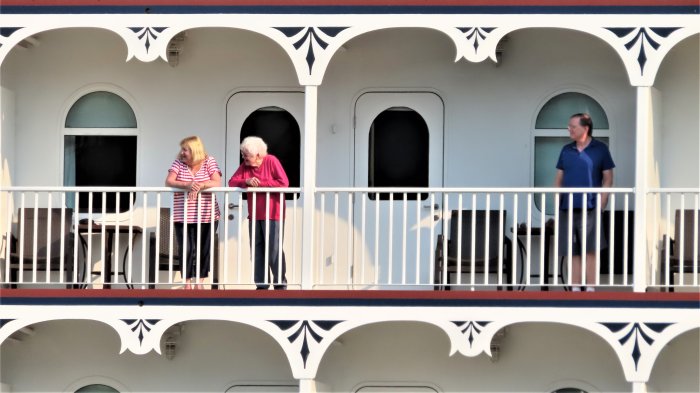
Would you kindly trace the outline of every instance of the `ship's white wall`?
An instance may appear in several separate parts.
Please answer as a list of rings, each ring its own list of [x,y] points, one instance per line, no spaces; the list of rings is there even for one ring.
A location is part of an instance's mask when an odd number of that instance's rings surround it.
[[[4,186],[12,185],[13,173],[15,158],[14,150],[15,130],[15,96],[13,91],[8,88],[0,87],[0,149],[0,184]],[[7,233],[7,209],[0,209],[0,233]],[[6,202],[7,194],[3,193],[0,196],[0,204],[7,207]],[[5,253],[4,242],[0,252]],[[4,277],[4,271],[0,273],[0,277]],[[13,205],[9,207],[13,210]]]
[[[286,384],[295,383],[285,356],[278,344],[268,336],[252,328],[238,324],[207,322],[190,322],[185,325],[178,342],[177,353],[173,361],[153,352],[143,355],[135,355],[131,352],[119,353],[120,348],[119,337],[112,328],[92,321],[56,321],[33,326],[36,334],[24,338],[21,343],[5,342],[2,346],[2,367],[0,379],[11,387],[12,391],[37,392],[41,391],[62,392],[80,380],[90,377],[102,376],[118,382],[126,388],[125,392],[224,392],[227,388],[245,381]]]
[[[602,339],[587,331],[571,326],[535,323],[512,325],[501,340],[498,360],[492,361],[484,354],[471,358],[456,354],[449,357],[449,340],[438,327],[419,323],[393,322],[360,327],[345,334],[331,347],[323,358],[316,378],[323,391],[350,392],[364,385],[400,385],[411,384],[435,387],[442,392],[471,391],[501,391],[546,392],[574,383],[590,392],[631,391],[631,386],[625,379],[616,354]],[[138,356],[128,352],[119,355],[119,338],[112,328],[90,321],[57,321],[35,325],[35,334],[18,343],[6,342],[1,347],[3,364],[0,379],[14,391],[61,391],[88,377],[103,376],[126,387],[127,391],[224,391],[230,386],[243,383],[294,383],[287,361],[279,346],[266,334],[241,324],[202,321],[185,323],[174,360],[152,353]],[[697,380],[699,332],[694,330],[675,339],[661,354],[650,381],[651,392],[682,392],[699,391],[700,384]]]
[[[62,181],[61,152],[61,124],[70,105],[69,99],[79,90],[106,83],[128,93],[133,99],[139,128],[137,182],[144,186],[161,186],[182,138],[194,134],[202,136],[208,152],[224,164],[225,116],[226,100],[233,89],[248,86],[294,86],[296,78],[289,60],[273,42],[257,34],[233,30],[204,29],[189,31],[178,67],[171,67],[161,60],[145,63],[134,60],[126,62],[126,46],[120,38],[108,31],[93,29],[69,29],[43,33],[40,37],[41,46],[28,51],[12,52],[3,65],[3,82],[6,71],[12,78],[12,84],[17,87],[17,151],[21,152],[15,164],[18,185],[60,185]],[[39,162],[36,157],[45,158]]]
[[[500,66],[490,63],[453,62],[455,51],[451,41],[438,32],[422,29],[395,29],[366,34],[350,41],[335,57],[319,90],[318,155],[318,185],[352,185],[352,108],[357,94],[374,89],[414,89],[436,91],[445,100],[445,186],[531,186],[532,129],[538,109],[554,94],[571,89],[593,95],[607,110],[614,136],[612,150],[617,164],[616,185],[633,186],[635,95],[619,58],[604,42],[582,33],[551,29],[522,30],[510,34]],[[210,153],[224,162],[225,104],[232,91],[248,87],[271,88],[296,87],[296,79],[289,60],[275,43],[254,33],[221,29],[199,29],[188,32],[178,66],[171,67],[161,60],[150,63],[126,61],[126,45],[112,32],[93,29],[69,29],[41,33],[39,47],[11,53],[3,64],[3,85],[12,86],[17,95],[17,137],[15,145],[19,153],[13,166],[20,185],[59,185],[61,181],[61,124],[69,105],[80,90],[109,83],[132,97],[139,125],[138,185],[161,185],[180,139],[191,134],[201,134]]]
[[[700,330],[696,330],[685,333],[669,343],[659,355],[656,361],[650,377],[649,392],[668,392],[672,391],[685,392],[693,392],[700,391],[700,375],[697,370],[700,370]],[[686,381],[684,376],[691,377]]]
[[[660,131],[661,148],[662,154],[657,159],[661,187],[700,187],[700,37],[696,35],[685,40],[672,49],[666,58],[659,71],[655,85],[662,97],[663,126]]]
[[[557,381],[568,380],[578,380],[597,388],[599,392],[626,391],[630,389],[622,374],[622,370],[612,350],[601,340],[591,333],[574,327],[540,324],[529,324],[510,326],[501,344],[499,359],[493,363],[486,355],[470,358],[459,355],[449,356],[449,341],[440,330],[428,325],[387,323],[357,329],[341,337],[342,344],[333,348],[326,355],[319,371],[318,380],[335,382],[336,391],[348,391],[360,381],[379,381],[386,383],[393,381],[434,382],[442,392],[473,391],[501,391],[544,392]],[[358,363],[357,358],[366,358]]]
[[[463,60],[454,64],[454,46],[438,32],[414,29],[398,29],[371,33],[358,37],[347,44],[347,51],[341,53],[332,61],[320,90],[319,123],[319,163],[337,164],[337,157],[351,157],[352,135],[350,129],[336,127],[337,134],[330,135],[331,125],[341,123],[351,116],[352,98],[359,93],[371,88],[400,89],[435,89],[445,101],[445,185],[454,187],[465,186],[531,186],[532,131],[538,110],[553,95],[571,89],[589,94],[598,99],[607,111],[614,135],[612,150],[616,163],[616,185],[632,187],[634,172],[634,140],[635,90],[631,87],[620,60],[612,50],[596,38],[577,32],[549,29],[536,29],[513,32],[506,43],[501,66],[495,66],[492,62],[470,63]],[[319,184],[336,186],[342,179],[343,171],[337,173],[319,174]]]

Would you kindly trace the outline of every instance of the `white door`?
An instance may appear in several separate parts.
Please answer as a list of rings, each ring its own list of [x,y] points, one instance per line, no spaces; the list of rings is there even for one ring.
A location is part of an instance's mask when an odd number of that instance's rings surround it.
[[[257,120],[265,121],[264,112],[290,114],[297,123],[299,131],[299,173],[303,173],[303,138],[302,134],[304,127],[304,93],[291,91],[275,92],[251,92],[237,92],[228,99],[226,117],[226,152],[224,174],[224,185],[240,165],[240,144],[242,132],[245,122],[255,114]],[[253,281],[248,229],[247,206],[240,193],[228,193],[221,198],[222,218],[219,234],[227,244],[220,250],[220,271],[225,283],[252,285]],[[283,250],[286,256],[287,267],[286,278],[290,284],[299,283],[301,246],[301,239],[293,234],[301,233],[301,197],[295,201],[287,200],[287,216],[285,225]],[[286,168],[290,181],[294,176],[291,168]],[[268,127],[275,127],[276,121],[274,116]],[[271,141],[265,140],[270,145]]]
[[[361,95],[355,104],[354,155],[354,181],[356,187],[381,187],[387,185],[397,187],[443,187],[443,139],[444,109],[442,100],[438,95],[428,92],[374,92]],[[393,201],[376,197],[356,198],[354,209],[355,240],[353,278],[355,284],[383,287],[397,285],[420,285],[424,288],[430,288],[431,256],[434,252],[438,228],[435,216],[440,211],[436,205],[440,200],[439,195],[433,199],[427,194],[413,194],[413,200],[405,199],[402,193],[393,193]],[[386,178],[394,175],[405,179],[397,181]],[[382,174],[385,169],[397,173]]]

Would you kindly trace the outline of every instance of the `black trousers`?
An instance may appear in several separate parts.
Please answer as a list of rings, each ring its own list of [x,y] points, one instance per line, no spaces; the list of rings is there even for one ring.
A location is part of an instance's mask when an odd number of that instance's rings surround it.
[[[210,262],[210,252],[212,235],[210,222],[194,223],[188,223],[186,228],[187,234],[187,249],[183,251],[183,241],[184,223],[175,221],[174,226],[176,238],[180,251],[180,258],[181,266],[185,266],[185,278],[204,278],[208,277],[211,265]],[[197,238],[198,226],[201,230],[200,243],[197,243]],[[197,254],[199,254],[200,261],[199,266],[197,270]],[[218,221],[215,221],[214,230],[218,229]]]
[[[254,278],[257,289],[268,289],[271,282],[275,289],[286,289],[286,262],[284,252],[282,252],[280,262],[280,244],[283,238],[283,228],[278,221],[269,220],[269,230],[266,234],[266,220],[250,220],[249,225],[249,234],[252,243],[253,241],[253,229],[255,234],[254,245],[250,246],[254,253]],[[267,244],[268,252],[268,261],[265,260],[265,250]]]

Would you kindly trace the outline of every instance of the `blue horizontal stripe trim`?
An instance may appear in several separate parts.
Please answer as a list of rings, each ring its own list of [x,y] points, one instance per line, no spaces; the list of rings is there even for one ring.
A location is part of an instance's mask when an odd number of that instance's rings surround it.
[[[631,300],[538,300],[526,299],[522,300],[510,299],[371,299],[279,298],[110,298],[72,297],[62,298],[11,297],[2,299],[3,305],[12,306],[170,306],[240,306],[269,307],[302,306],[311,307],[503,307],[548,308],[586,308],[675,309],[700,309],[700,301],[674,300],[647,301]]]
[[[700,14],[700,6],[568,6],[96,6],[0,6],[0,14]]]

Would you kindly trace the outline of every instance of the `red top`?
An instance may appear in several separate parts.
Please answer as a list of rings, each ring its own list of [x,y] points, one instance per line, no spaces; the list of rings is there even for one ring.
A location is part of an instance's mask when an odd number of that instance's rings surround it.
[[[255,177],[260,181],[260,187],[289,187],[289,181],[285,172],[279,160],[273,155],[267,154],[259,167],[253,167],[249,166],[244,163],[237,169],[228,182],[229,187],[247,188],[246,180]],[[265,208],[267,201],[267,192],[263,192],[255,193],[255,214],[253,214],[253,192],[248,192],[248,219],[265,220],[268,216]],[[269,219],[279,221],[280,217],[284,215],[284,204],[280,202],[280,193],[269,193]]]

